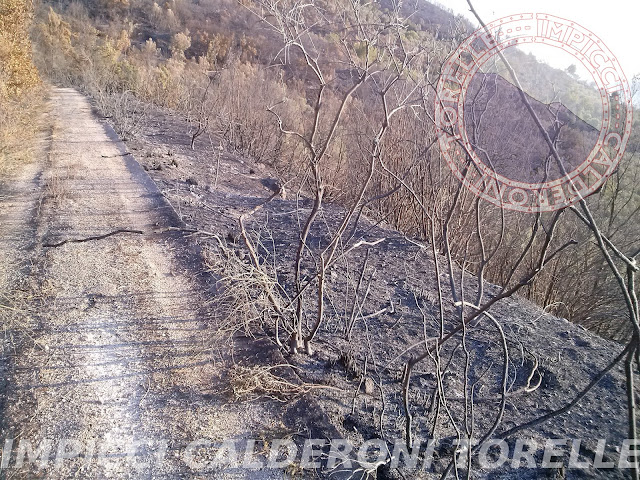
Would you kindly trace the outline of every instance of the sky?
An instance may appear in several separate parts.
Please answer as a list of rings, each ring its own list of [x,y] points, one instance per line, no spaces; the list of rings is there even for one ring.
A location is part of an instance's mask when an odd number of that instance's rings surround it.
[[[617,58],[630,84],[633,76],[640,73],[640,52],[638,46],[637,36],[640,29],[640,0],[610,0],[589,2],[577,0],[471,0],[474,7],[485,23],[509,15],[520,13],[546,13],[574,21],[596,34]],[[470,11],[466,0],[441,0],[436,3],[464,16],[477,26],[477,21]],[[548,51],[546,61],[555,67],[566,68],[568,62],[579,63],[571,58],[551,55]],[[535,56],[541,56],[534,51]],[[557,50],[550,48],[546,50]]]

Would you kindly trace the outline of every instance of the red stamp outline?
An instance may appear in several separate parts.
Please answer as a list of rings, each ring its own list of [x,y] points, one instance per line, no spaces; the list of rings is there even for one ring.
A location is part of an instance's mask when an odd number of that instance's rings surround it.
[[[555,211],[571,205],[598,190],[615,170],[623,154],[631,132],[632,118],[632,102],[630,89],[625,76],[616,58],[598,37],[592,32],[572,21],[551,15],[527,13],[509,16],[498,19],[477,30],[463,42],[449,58],[445,64],[436,88],[435,111],[436,125],[439,129],[439,142],[441,151],[455,176],[472,192],[493,204],[507,209],[526,212]],[[538,43],[561,48],[578,59],[593,76],[602,100],[602,122],[597,142],[585,160],[565,176],[543,183],[526,183],[508,179],[490,168],[477,156],[467,137],[464,125],[464,102],[466,91],[474,75],[484,63],[500,51],[512,46],[525,43]],[[478,171],[468,168],[467,154]]]

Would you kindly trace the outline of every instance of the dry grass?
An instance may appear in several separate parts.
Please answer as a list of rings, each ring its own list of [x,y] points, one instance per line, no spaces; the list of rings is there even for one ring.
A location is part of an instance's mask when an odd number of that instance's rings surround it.
[[[7,270],[13,269],[12,273],[1,272],[0,285],[5,285],[0,291],[0,321],[3,348],[7,351],[15,351],[19,345],[26,341],[38,350],[47,350],[48,346],[41,342],[32,335],[37,325],[37,306],[46,302],[48,297],[48,284],[43,284],[41,289],[36,289],[33,280],[21,273],[20,265],[13,263],[7,266]]]
[[[12,182],[23,182],[32,177],[38,169],[24,168],[26,164],[33,162],[44,156],[45,147],[52,132],[52,120],[49,114],[50,106],[46,99],[47,89],[44,85],[30,90],[27,95],[0,104],[0,192],[0,209],[6,214],[3,230],[7,240],[30,234],[23,232],[20,226],[29,221],[25,213],[29,207],[23,205],[17,207],[16,199],[21,197],[11,193],[15,186]],[[38,324],[38,307],[47,302],[51,287],[48,282],[37,278],[38,262],[22,244],[9,245],[0,266],[0,325],[5,342],[4,347],[13,349],[21,340],[28,339],[36,348],[45,349],[31,334]],[[22,239],[28,243],[29,239]]]
[[[148,108],[148,104],[144,103],[129,91],[111,93],[101,92],[97,92],[93,94],[97,107],[104,116],[112,119],[112,123],[115,125],[116,133],[125,141],[137,136],[143,124],[144,117]]]
[[[74,176],[68,167],[64,167],[49,171],[44,183],[44,191],[46,198],[58,204],[62,202],[69,194],[68,180],[73,179]]]
[[[217,243],[206,250],[205,255],[207,267],[219,277],[217,284],[218,294],[215,301],[219,315],[218,322],[218,328],[220,332],[230,335],[241,333],[251,337],[261,325],[264,318],[270,315],[270,303],[265,292],[277,290],[277,285],[273,278],[263,271],[254,267],[244,253],[216,236]]]
[[[25,162],[33,161],[40,148],[37,141],[41,132],[48,129],[48,121],[43,113],[47,111],[47,107],[45,98],[46,90],[43,86],[42,88],[32,90],[30,94],[18,99],[3,101],[0,105],[0,178],[4,178],[9,175]]]
[[[290,365],[286,364],[281,365],[263,366],[257,366],[247,367],[238,365],[234,365],[229,373],[229,382],[232,395],[235,401],[250,401],[262,398],[269,398],[283,402],[288,402],[295,398],[317,389],[334,389],[336,388],[324,385],[305,383],[294,383],[284,378],[273,373],[274,370],[280,368],[295,368]]]

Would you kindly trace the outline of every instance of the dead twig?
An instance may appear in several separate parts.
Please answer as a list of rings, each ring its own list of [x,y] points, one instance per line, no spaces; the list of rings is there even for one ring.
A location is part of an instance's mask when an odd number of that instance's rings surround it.
[[[43,244],[43,248],[54,248],[62,246],[68,243],[82,243],[90,241],[100,240],[119,234],[123,233],[127,233],[143,235],[145,233],[140,230],[123,229],[119,229],[114,231],[101,235],[77,239],[67,239],[57,243],[51,243]]]
[[[124,152],[126,153],[111,155],[101,155],[102,158],[111,158],[122,157],[132,155],[132,153],[128,152]]]
[[[277,368],[295,368],[294,366],[286,364],[279,364],[270,366],[261,366],[247,367],[239,365],[235,365],[230,372],[230,386],[235,400],[254,400],[263,397],[268,397],[283,402],[289,401],[293,398],[297,397],[318,389],[328,389],[342,391],[341,389],[325,385],[305,383],[294,383],[271,372]]]

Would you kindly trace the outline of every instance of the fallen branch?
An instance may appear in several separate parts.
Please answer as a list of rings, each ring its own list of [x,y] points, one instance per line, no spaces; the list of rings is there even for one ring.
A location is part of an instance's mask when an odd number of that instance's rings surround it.
[[[172,227],[147,232],[139,230],[125,229],[119,229],[100,236],[95,236],[79,239],[69,239],[53,244],[44,244],[43,247],[52,248],[61,246],[67,243],[79,243],[107,238],[114,235],[122,233],[127,233],[147,235],[158,235],[170,232],[178,232],[187,234],[187,236],[196,235],[201,235],[211,237],[217,237],[217,234],[208,231],[190,228]]]
[[[68,243],[82,243],[90,241],[99,240],[107,238],[118,234],[125,233],[140,234],[141,236],[145,232],[138,230],[123,229],[119,229],[99,236],[94,236],[78,239],[67,239],[57,243],[49,244],[43,244],[43,247],[48,248],[52,248],[59,247]]]
[[[262,397],[267,397],[283,402],[289,401],[293,398],[303,395],[317,389],[328,389],[332,390],[343,391],[342,389],[326,385],[305,383],[297,384],[277,375],[274,375],[271,371],[278,368],[297,368],[288,364],[278,364],[280,365],[247,367],[236,365],[229,371],[231,390],[235,401],[242,400],[255,400]]]
[[[102,158],[109,158],[122,157],[130,155],[133,155],[129,152],[124,152],[126,153],[111,155],[101,155]]]

